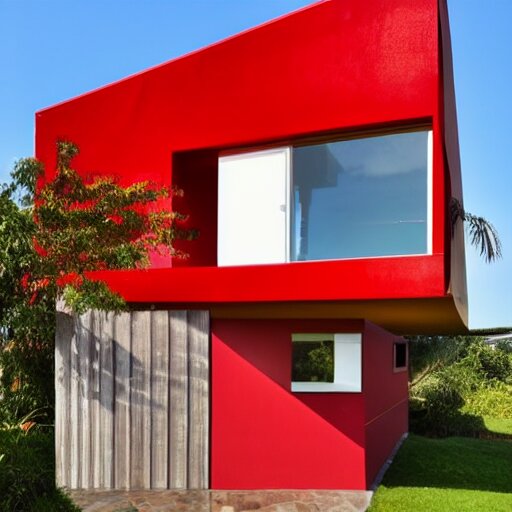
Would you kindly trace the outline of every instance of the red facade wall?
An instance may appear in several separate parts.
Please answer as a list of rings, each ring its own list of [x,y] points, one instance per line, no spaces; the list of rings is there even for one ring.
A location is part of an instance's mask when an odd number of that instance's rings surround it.
[[[216,489],[307,488],[330,489],[365,489],[371,484],[383,454],[385,458],[408,427],[402,422],[401,411],[392,411],[386,415],[378,442],[373,430],[368,444],[366,422],[391,402],[407,399],[407,382],[402,386],[403,379],[380,369],[387,366],[380,357],[389,348],[392,335],[377,334],[374,327],[362,321],[320,321],[282,320],[273,321],[243,320],[214,320],[212,324],[212,407],[211,488]],[[292,332],[363,332],[363,387],[363,393],[291,393],[291,336]],[[373,392],[371,379],[378,379],[382,392],[378,392],[376,398],[367,403]],[[390,399],[384,394],[391,389],[395,390]]]
[[[54,161],[55,137],[67,137],[78,143],[82,149],[79,165],[84,169],[116,173],[128,180],[150,177],[169,182],[170,158],[172,152],[211,148],[226,148],[285,140],[328,131],[347,130],[432,119],[437,113],[438,83],[437,0],[369,0],[363,3],[356,0],[330,0],[311,7],[101,89],[37,113],[37,156],[50,164]]]
[[[393,368],[394,358],[393,346],[395,342],[403,342],[404,338],[398,337],[371,323],[365,322],[363,357],[363,381],[365,400],[365,419],[366,465],[367,484],[371,485],[377,474],[403,433],[408,432],[408,371],[395,372]]]
[[[155,275],[157,283],[172,279],[180,285],[159,286],[154,296],[147,293],[146,276],[135,270],[127,277],[130,287],[122,287],[122,278],[101,274],[131,301],[181,303],[323,300],[433,298],[447,297],[449,273],[446,249],[445,186],[448,177],[443,156],[443,134],[437,0],[332,0],[318,3],[293,14],[80,97],[39,112],[36,117],[36,153],[51,174],[54,162],[54,146],[56,138],[69,138],[82,148],[75,167],[84,174],[97,173],[118,175],[124,183],[144,179],[184,186],[186,197],[175,204],[191,215],[188,223],[200,229],[200,239],[184,246],[191,256],[186,262],[175,261],[171,265],[191,268],[185,275]],[[356,131],[388,129],[417,124],[433,126],[434,136],[433,254],[429,256],[364,259],[349,261],[299,263],[291,270],[282,264],[260,271],[251,266],[228,270],[215,268],[217,223],[216,214],[217,154],[223,150],[308,140],[312,137],[338,136]],[[246,295],[235,284],[252,280],[262,272]],[[158,261],[156,267],[170,267],[171,261]],[[328,276],[323,289],[318,288],[321,276]],[[267,280],[277,284],[278,293],[266,285]]]
[[[162,184],[183,186],[186,196],[175,200],[176,209],[190,214],[189,225],[200,229],[200,239],[180,246],[191,254],[187,261],[155,260],[152,270],[97,273],[130,302],[199,307],[212,310],[212,346],[211,487],[217,489],[300,488],[367,489],[407,426],[407,373],[393,373],[393,335],[363,320],[289,320],[289,311],[299,304],[310,317],[326,317],[341,304],[353,304],[346,314],[338,307],[340,317],[363,318],[368,310],[380,307],[394,322],[392,326],[408,328],[405,300],[436,301],[448,312],[450,278],[462,259],[462,239],[451,240],[446,210],[451,190],[458,194],[459,168],[448,170],[447,144],[454,153],[454,109],[444,107],[443,66],[450,66],[440,46],[438,0],[328,0],[214,45],[36,114],[36,156],[44,162],[50,177],[55,163],[55,140],[63,137],[80,145],[81,153],[74,162],[79,173],[117,175],[123,184],[148,179]],[[433,255],[217,268],[217,157],[221,151],[327,139],[367,131],[378,132],[419,125],[433,128]],[[292,332],[363,332],[363,393],[291,393],[291,336]],[[443,326],[461,329],[463,314],[448,314]],[[229,308],[245,305],[244,320],[229,319]],[[439,311],[432,307],[430,324],[425,320],[424,329],[439,323]],[[459,280],[457,302],[464,303],[466,286]],[[324,303],[326,310],[307,313],[307,307]],[[261,320],[274,314],[283,320]],[[256,308],[268,304],[265,314]]]

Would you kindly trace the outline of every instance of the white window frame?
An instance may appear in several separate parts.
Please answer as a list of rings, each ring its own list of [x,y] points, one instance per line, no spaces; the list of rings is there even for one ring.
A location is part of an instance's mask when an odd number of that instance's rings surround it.
[[[221,191],[223,187],[221,183],[221,173],[219,170],[218,234],[218,266],[236,266],[285,263],[291,262],[291,222],[293,211],[294,200],[292,196],[293,186],[293,146],[280,146],[266,149],[254,149],[239,153],[230,152],[219,155],[219,168],[224,163],[228,163],[232,161],[242,161],[249,158],[282,154],[285,156],[285,184],[286,196],[283,203],[280,207],[285,215],[285,234],[282,241],[283,247],[276,248],[274,252],[279,252],[282,256],[278,258],[265,259],[261,261],[252,255],[237,255],[231,241],[223,240],[223,231],[222,218],[227,215],[221,202]],[[426,244],[426,252],[417,254],[401,254],[381,256],[364,256],[349,258],[335,258],[336,261],[355,259],[371,259],[403,257],[428,256],[433,254],[433,131],[429,130],[422,130],[427,132],[427,178],[426,191],[427,195]],[[293,261],[294,264],[302,264],[302,261]],[[272,231],[272,225],[266,228]],[[318,261],[328,261],[326,258]],[[396,131],[397,134],[405,132]],[[363,132],[361,138],[365,137]],[[307,260],[309,262],[318,260]],[[234,256],[231,251],[235,251]]]
[[[433,132],[430,128],[427,135],[427,250],[426,255],[433,255]]]
[[[322,341],[330,339],[334,341],[334,380],[332,383],[320,382],[301,382],[291,381],[291,392],[362,392],[362,333],[294,333],[292,336],[292,343],[297,343],[311,341]]]

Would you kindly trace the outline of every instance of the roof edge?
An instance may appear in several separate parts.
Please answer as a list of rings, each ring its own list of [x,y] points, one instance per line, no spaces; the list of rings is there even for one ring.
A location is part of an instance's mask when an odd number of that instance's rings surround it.
[[[60,107],[68,103],[99,92],[106,88],[120,84],[178,61],[189,58],[199,53],[223,44],[225,44],[236,38],[253,32],[268,26],[279,22],[287,18],[307,10],[315,8],[322,4],[331,2],[334,0],[318,0],[313,3],[284,14],[255,26],[241,31],[217,41],[161,63],[147,68],[122,78],[77,95],[39,110],[34,114],[37,116],[46,112]]]

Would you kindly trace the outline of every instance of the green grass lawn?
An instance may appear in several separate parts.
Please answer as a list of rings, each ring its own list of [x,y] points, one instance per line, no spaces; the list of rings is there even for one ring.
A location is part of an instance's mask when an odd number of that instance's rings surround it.
[[[403,445],[373,498],[369,512],[460,512],[473,511],[508,512],[512,511],[512,441],[504,440],[488,440],[456,437],[441,439],[432,439],[411,435]],[[510,433],[505,419],[495,423],[491,420],[487,428],[497,428],[500,433]]]

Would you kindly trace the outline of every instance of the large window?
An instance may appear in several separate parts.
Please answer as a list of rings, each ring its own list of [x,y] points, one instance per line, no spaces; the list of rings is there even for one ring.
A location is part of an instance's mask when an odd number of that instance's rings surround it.
[[[361,334],[331,333],[298,333],[292,335],[292,391],[301,392],[361,392]]]
[[[219,160],[219,232],[218,265],[233,265],[422,254],[431,254],[431,131],[422,130],[345,140],[320,144],[288,147],[223,156]]]

